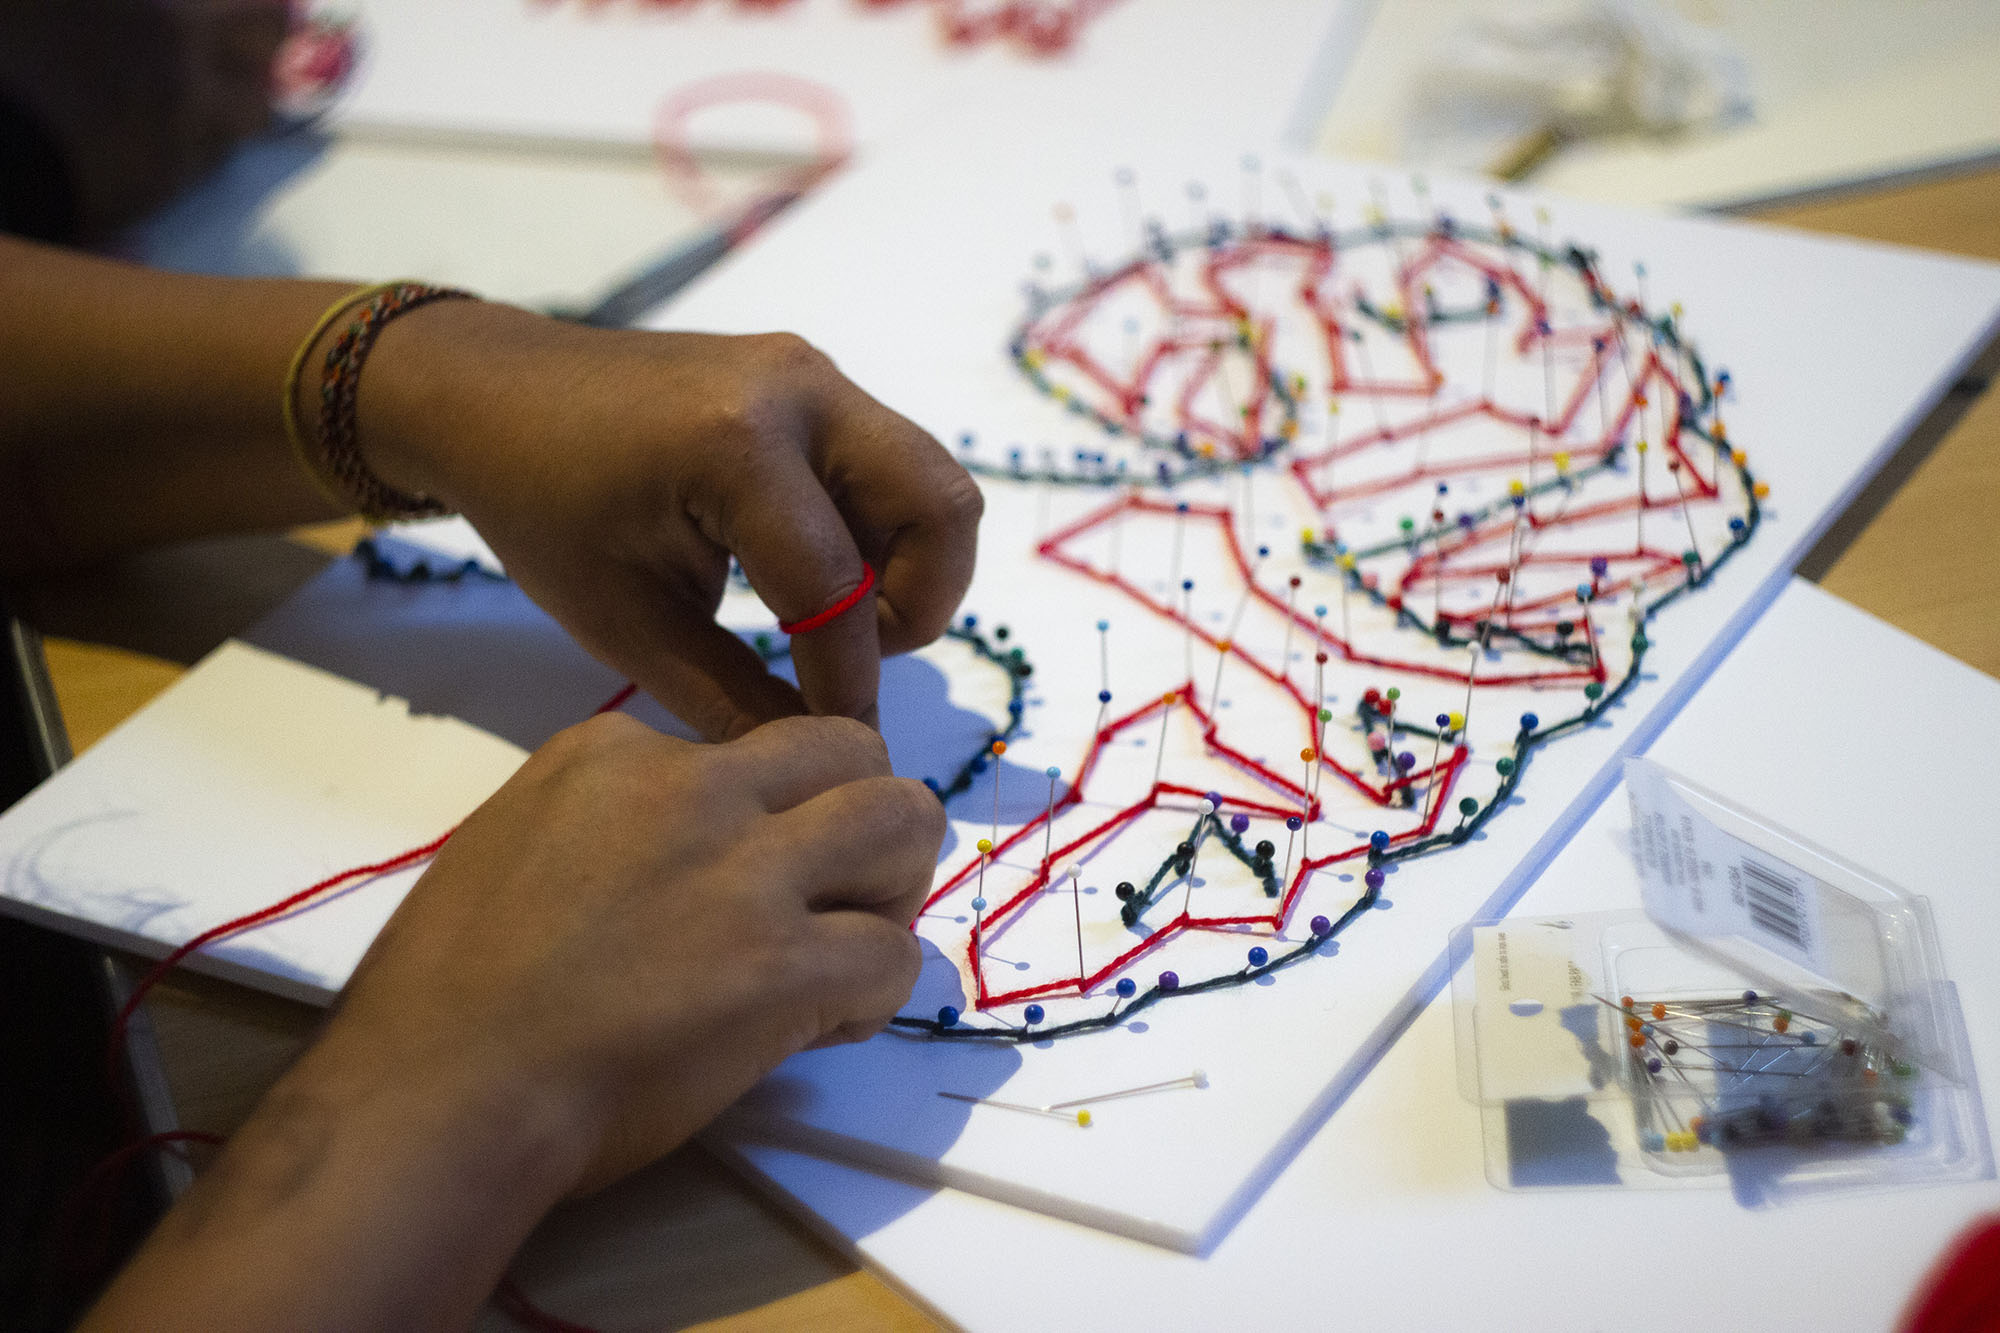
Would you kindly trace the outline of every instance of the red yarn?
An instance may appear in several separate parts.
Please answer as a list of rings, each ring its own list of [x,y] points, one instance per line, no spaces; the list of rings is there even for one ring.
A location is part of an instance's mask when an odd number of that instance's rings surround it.
[[[800,620],[780,623],[779,628],[785,634],[795,636],[819,629],[852,609],[875,587],[877,577],[874,568],[864,561],[862,579],[850,593],[824,610]]]
[[[1931,1271],[1900,1325],[1901,1333],[1993,1333],[2000,1328],[2000,1216],[1988,1216],[1959,1235]]]

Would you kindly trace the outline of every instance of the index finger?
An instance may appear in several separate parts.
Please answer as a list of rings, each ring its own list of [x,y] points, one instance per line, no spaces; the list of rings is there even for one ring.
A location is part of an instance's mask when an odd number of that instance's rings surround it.
[[[936,639],[946,628],[971,582],[984,499],[975,480],[941,444],[919,426],[879,402],[843,376],[834,375],[823,411],[814,465],[851,527],[861,534],[879,571],[878,640],[883,653],[904,653]]]
[[[732,496],[725,539],[755,591],[784,624],[807,621],[846,602],[867,580],[867,567],[842,514],[796,444],[786,439],[761,443],[729,489]],[[875,724],[881,652],[871,590],[841,612],[792,638],[791,651],[800,691],[811,712],[844,715]]]

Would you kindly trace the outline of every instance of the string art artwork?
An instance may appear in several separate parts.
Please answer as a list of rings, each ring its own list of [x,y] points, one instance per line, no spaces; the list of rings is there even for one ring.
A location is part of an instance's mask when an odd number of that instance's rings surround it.
[[[1054,55],[1071,49],[1083,28],[1118,0],[852,0],[857,10],[882,11],[920,5],[934,16],[940,40],[950,47],[964,48],[1004,42],[1025,53],[1041,56]],[[747,14],[766,13],[792,8],[799,0],[726,0],[730,7]],[[636,0],[635,8],[662,11],[686,10],[701,4],[703,0]],[[581,0],[586,11],[607,8],[606,0]],[[553,8],[564,0],[533,0],[538,8]]]
[[[962,435],[961,456],[993,492],[1036,495],[1029,560],[1064,574],[1076,608],[1096,611],[1094,652],[1071,651],[1038,689],[1095,695],[1097,720],[1075,765],[1033,784],[1039,815],[1004,829],[998,764],[988,835],[945,866],[917,926],[959,970],[964,1001],[894,1018],[895,1031],[939,1039],[1034,1042],[1106,1029],[1166,1000],[1250,984],[1320,953],[1370,911],[1389,907],[1387,879],[1409,863],[1451,852],[1506,812],[1539,750],[1606,718],[1643,681],[1653,619],[1706,584],[1757,531],[1764,488],[1726,432],[1727,371],[1710,369],[1682,326],[1682,311],[1647,306],[1641,267],[1630,295],[1612,289],[1589,249],[1517,227],[1496,198],[1476,223],[1433,211],[1402,220],[1371,204],[1360,226],[1340,228],[1286,178],[1297,221],[1223,218],[1191,186],[1189,226],[1137,221],[1129,176],[1119,180],[1141,249],[1109,265],[1084,257],[1068,209],[1056,210],[1079,279],[1051,285],[1043,258],[1008,350],[1026,384],[1061,407],[1090,442],[1062,450]],[[1148,633],[1143,662],[1120,661],[1114,626],[1136,620]]]
[[[1613,290],[1588,249],[1515,226],[1496,200],[1476,224],[1440,213],[1402,220],[1371,204],[1359,226],[1336,227],[1330,200],[1308,203],[1292,189],[1298,221],[1217,216],[1193,189],[1187,228],[1144,222],[1142,249],[1109,265],[1073,253],[1078,279],[1055,284],[1043,260],[1007,349],[1026,388],[1057,405],[1090,442],[1064,451],[963,435],[960,455],[994,493],[1025,499],[1039,518],[1023,554],[1074,592],[1095,652],[1040,653],[1040,673],[1004,625],[966,616],[950,637],[1007,680],[984,743],[926,778],[962,822],[977,819],[989,835],[950,851],[916,926],[959,973],[954,1002],[896,1016],[891,1030],[933,1040],[1037,1042],[1111,1028],[1165,1001],[1247,985],[1323,953],[1370,912],[1390,908],[1389,877],[1473,840],[1512,804],[1538,751],[1607,717],[1644,679],[1653,618],[1706,585],[1757,532],[1764,489],[1724,426],[1729,373],[1709,368],[1672,308]],[[1062,693],[1090,696],[1095,722],[1073,768],[1026,774],[1004,757],[1025,736],[1027,707]],[[1143,661],[1123,660],[1113,622],[1149,627]],[[162,964],[267,919],[263,914],[205,932]],[[291,912],[378,866],[328,879],[281,905]],[[752,636],[767,661],[785,655],[786,639]],[[437,842],[395,863],[421,864]]]

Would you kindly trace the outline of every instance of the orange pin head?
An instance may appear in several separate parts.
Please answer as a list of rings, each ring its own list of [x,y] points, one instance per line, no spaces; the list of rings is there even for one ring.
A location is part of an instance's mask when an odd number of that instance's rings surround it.
[[[1007,745],[1005,741],[1000,739],[995,739],[991,744],[991,753],[996,757],[1004,755],[1007,750]]]
[[[1769,488],[1768,484],[1762,481],[1756,481],[1752,487],[1752,494],[1759,500],[1769,497]]]
[[[1311,747],[1304,747],[1300,752],[1300,758],[1303,762],[1312,763],[1316,758],[1316,751]]]

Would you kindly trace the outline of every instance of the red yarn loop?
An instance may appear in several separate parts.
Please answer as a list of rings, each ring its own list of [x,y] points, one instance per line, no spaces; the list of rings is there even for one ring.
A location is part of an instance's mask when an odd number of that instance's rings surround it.
[[[782,632],[791,636],[808,633],[823,627],[852,609],[873,590],[877,580],[876,570],[864,560],[862,579],[852,591],[828,608],[801,620],[780,623],[779,627]]]

